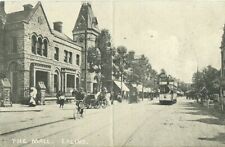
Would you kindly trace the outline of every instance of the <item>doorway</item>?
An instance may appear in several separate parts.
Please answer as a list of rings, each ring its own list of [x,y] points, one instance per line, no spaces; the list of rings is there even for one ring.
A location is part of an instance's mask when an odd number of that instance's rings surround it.
[[[18,101],[17,97],[18,99],[18,79],[17,68],[17,64],[15,63],[11,63],[9,66],[9,78],[11,85],[11,98],[12,102],[16,102]]]
[[[60,90],[59,85],[59,72],[56,70],[54,74],[54,92],[58,92]]]
[[[48,91],[48,86],[47,88],[48,84],[48,72],[40,71],[36,71],[36,87],[38,87],[38,82],[40,82],[40,81],[44,82],[44,83],[46,87],[46,91]]]

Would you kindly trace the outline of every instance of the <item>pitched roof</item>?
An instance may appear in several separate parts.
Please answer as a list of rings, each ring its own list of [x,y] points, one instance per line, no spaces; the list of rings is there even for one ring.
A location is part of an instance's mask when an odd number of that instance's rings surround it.
[[[74,44],[78,46],[80,46],[74,42],[73,41],[72,39],[63,33],[61,33],[50,28],[49,21],[48,23],[47,17],[42,6],[41,2],[39,1],[35,6],[34,8],[31,8],[31,10],[25,11],[20,11],[7,14],[7,22],[5,23],[9,24],[13,23],[24,22],[29,23],[29,21],[32,17],[38,8],[41,7],[43,11],[45,18],[47,22],[47,24],[51,33],[56,37],[69,42]]]
[[[55,30],[51,30],[53,35],[56,37],[71,43],[76,45],[79,46],[79,45],[75,43],[72,39],[65,34],[57,31]]]
[[[26,21],[28,17],[31,12],[32,11],[17,11],[19,12],[15,12],[7,14],[7,23],[13,23],[17,22]]]
[[[96,17],[95,17],[93,12],[92,9],[91,5],[88,3],[83,3],[80,10],[77,20],[74,27],[73,32],[76,31],[83,31],[87,28],[86,27],[89,29],[92,29],[98,32],[100,32],[98,26],[98,22]]]
[[[39,8],[40,6],[43,11],[48,26],[50,31],[51,31],[50,26],[45,13],[42,5],[40,1],[34,6],[36,7],[32,8],[31,9],[26,11],[26,10],[16,12],[10,13],[6,15],[6,22],[7,24],[20,22],[24,22],[29,23],[29,21],[32,17],[38,8]]]

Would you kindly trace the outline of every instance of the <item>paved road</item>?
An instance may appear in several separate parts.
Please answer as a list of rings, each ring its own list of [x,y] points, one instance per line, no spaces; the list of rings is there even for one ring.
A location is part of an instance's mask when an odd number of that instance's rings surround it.
[[[193,101],[180,98],[176,104],[172,105],[159,105],[157,100],[150,101],[146,101],[136,104],[120,104],[103,109],[90,114],[83,118],[78,120],[74,120],[68,117],[63,121],[60,122],[42,126],[29,129],[2,136],[0,142],[1,146],[39,146],[54,146],[58,147],[65,146],[120,146],[169,146],[173,147],[188,146],[194,146],[198,147],[203,146],[225,146],[225,120],[215,113],[213,113],[207,109],[196,104]],[[68,116],[72,115],[72,111],[65,110],[64,112]]]

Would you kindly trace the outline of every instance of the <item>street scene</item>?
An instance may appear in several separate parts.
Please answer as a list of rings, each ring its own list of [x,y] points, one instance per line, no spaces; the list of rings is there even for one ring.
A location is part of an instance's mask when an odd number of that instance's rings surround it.
[[[217,1],[208,0],[204,1],[193,0],[187,1],[183,0],[147,1],[128,0],[74,1],[67,0],[17,1],[0,1],[0,147],[40,147],[44,146],[55,147],[69,146],[88,147],[131,147],[150,146],[159,147],[204,147],[225,146],[225,35],[225,15],[220,15],[225,12],[225,0]]]
[[[3,126],[1,140],[1,146],[83,146],[224,146],[224,128],[225,130],[224,122],[225,118],[224,115],[219,115],[214,112],[212,108],[208,109],[202,106],[198,105],[192,100],[187,100],[181,96],[176,105],[160,105],[157,99],[150,101],[144,101],[140,103],[128,105],[124,103],[114,105],[105,109],[89,110],[85,111],[85,117],[76,121],[72,119],[72,105],[67,105],[64,110],[60,110],[55,106],[50,105],[50,107],[44,109],[42,113],[38,112],[25,112],[23,118],[15,118],[16,113],[7,114],[3,114],[4,117],[11,117],[7,120],[1,121],[1,126]],[[35,113],[35,117],[31,115]],[[13,130],[18,128],[20,130]]]

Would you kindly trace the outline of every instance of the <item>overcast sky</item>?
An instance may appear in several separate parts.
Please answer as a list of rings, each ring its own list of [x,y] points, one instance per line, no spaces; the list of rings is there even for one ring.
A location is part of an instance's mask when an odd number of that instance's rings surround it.
[[[196,72],[197,66],[201,69],[209,64],[218,69],[220,68],[220,49],[221,39],[223,32],[223,26],[225,23],[225,0],[152,0],[122,0],[118,1],[100,0],[90,1],[95,15],[98,19],[99,27],[101,29],[105,28],[110,30],[113,39],[113,43],[115,46],[122,45],[126,46],[129,50],[134,50],[138,54],[143,54],[148,57],[154,69],[158,71],[163,68],[170,74],[186,82],[191,82],[193,72]],[[61,20],[63,23],[63,32],[72,38],[72,31],[81,6],[82,2],[77,0],[66,0],[62,1],[44,0],[42,3],[50,24],[52,28],[52,22]],[[35,5],[38,1],[16,1],[18,2],[6,1],[6,11],[7,13],[23,9],[22,5],[29,3]]]

